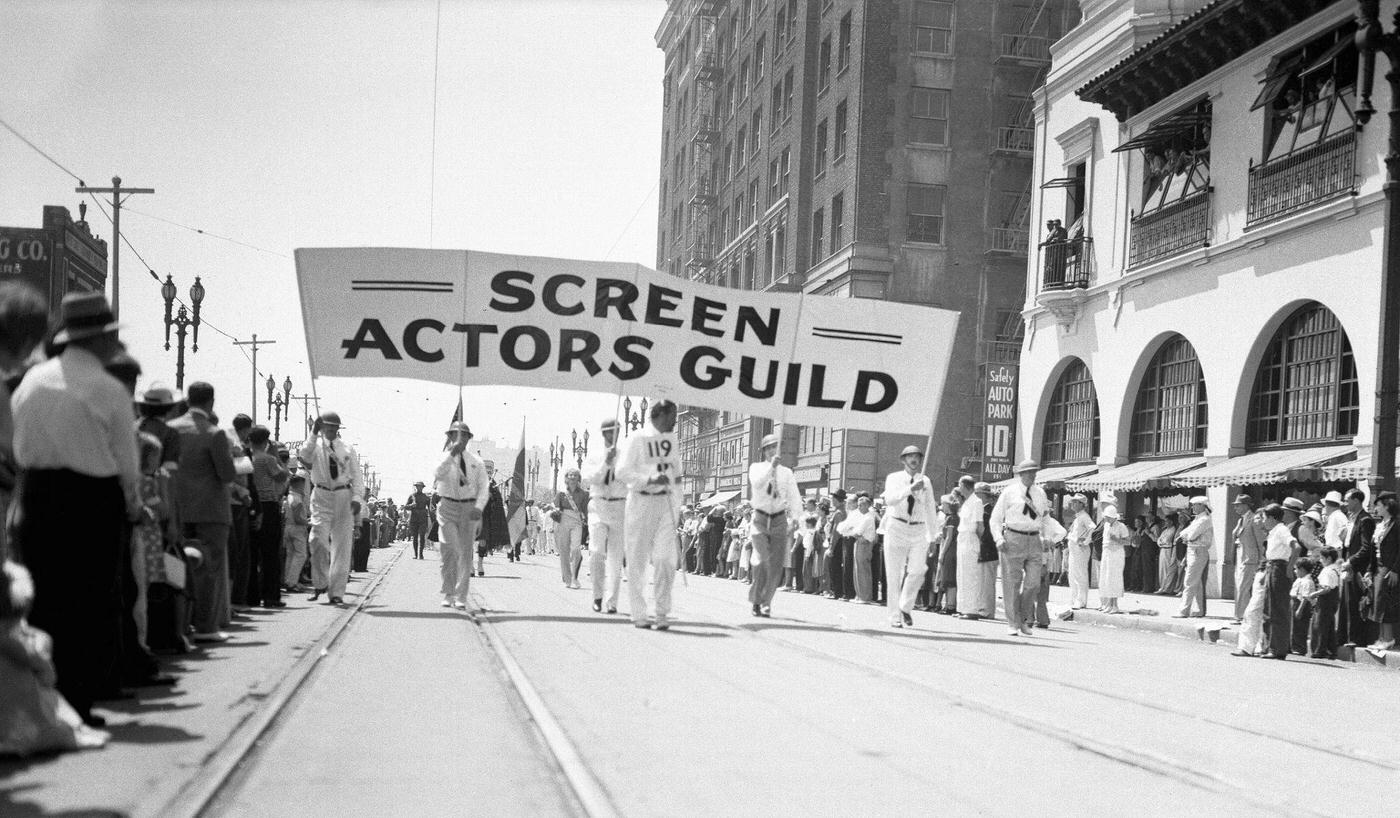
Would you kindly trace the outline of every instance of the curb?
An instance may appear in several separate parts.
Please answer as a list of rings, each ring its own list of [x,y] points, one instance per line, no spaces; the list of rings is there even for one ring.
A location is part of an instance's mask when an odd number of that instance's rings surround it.
[[[200,766],[192,769],[193,777],[168,796],[159,794],[134,808],[130,818],[180,818],[197,816],[210,806],[232,778],[238,768],[251,754],[259,741],[272,727],[276,719],[306,682],[309,676],[355,616],[366,604],[408,547],[404,544],[372,578],[355,605],[344,611],[318,640],[308,648],[266,698],[264,706],[251,712]]]
[[[1066,608],[1053,615],[1062,620],[1113,628],[1151,632],[1166,633],[1190,639],[1198,639],[1213,643],[1219,641],[1223,631],[1235,632],[1229,622],[1211,618],[1197,618],[1177,620],[1131,614],[1113,615],[1085,609],[1073,610]]]

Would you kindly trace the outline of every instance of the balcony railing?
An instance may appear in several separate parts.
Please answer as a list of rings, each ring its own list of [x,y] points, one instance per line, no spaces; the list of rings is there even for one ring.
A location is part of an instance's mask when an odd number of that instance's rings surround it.
[[[1028,255],[1029,235],[1027,228],[991,228],[990,244],[989,250],[993,252],[1007,253],[1022,256]]]
[[[692,141],[697,143],[712,144],[718,140],[719,136],[718,124],[713,116],[706,114],[696,114],[694,120],[692,135]]]
[[[1033,154],[1034,144],[1034,129],[1029,127],[1001,126],[997,132],[994,148],[996,152],[1028,157]]]
[[[1278,218],[1327,200],[1352,192],[1355,184],[1355,132],[1348,130],[1313,145],[1250,168],[1246,227]]]
[[[697,207],[711,207],[716,203],[717,191],[713,179],[709,173],[698,173],[693,176],[690,191],[690,204]]]
[[[1129,255],[1129,267],[1133,267],[1209,244],[1209,190],[1205,189],[1177,203],[1138,216],[1132,220]]]
[[[1001,62],[1005,61],[1033,65],[1048,65],[1051,59],[1050,50],[1051,40],[1045,37],[1017,34],[1003,34],[1001,38],[1001,49],[997,61]]]
[[[1064,290],[1089,287],[1092,265],[1092,239],[1086,236],[1069,239],[1040,243],[1043,261],[1042,291]]]

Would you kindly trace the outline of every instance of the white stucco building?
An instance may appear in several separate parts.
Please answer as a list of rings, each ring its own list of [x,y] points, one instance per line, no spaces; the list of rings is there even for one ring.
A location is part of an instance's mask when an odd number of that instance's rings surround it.
[[[1052,70],[1036,98],[1036,184],[1032,223],[1061,222],[1038,233],[1029,258],[1019,401],[1017,453],[1043,461],[1042,480],[1065,491],[1093,491],[1118,503],[1126,517],[1184,505],[1189,494],[1204,493],[1212,500],[1217,535],[1210,591],[1230,595],[1232,554],[1230,499],[1242,489],[1263,500],[1353,486],[1365,473],[1373,432],[1384,203],[1382,189],[1387,124],[1383,113],[1362,130],[1355,123],[1357,64],[1353,0],[1083,0],[1081,23],[1053,46]],[[1384,81],[1378,78],[1373,104],[1383,112],[1390,105]],[[1398,3],[1382,2],[1381,19],[1389,22]]]

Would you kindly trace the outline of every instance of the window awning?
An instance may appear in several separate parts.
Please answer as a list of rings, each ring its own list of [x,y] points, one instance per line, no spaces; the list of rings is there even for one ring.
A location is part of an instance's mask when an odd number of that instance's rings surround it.
[[[1255,111],[1271,103],[1281,92],[1283,87],[1294,75],[1301,64],[1302,54],[1295,54],[1279,63],[1264,80],[1259,94],[1249,110]]]
[[[1084,177],[1061,177],[1047,181],[1041,185],[1041,189],[1066,188],[1071,188],[1084,183]]]
[[[714,505],[726,503],[734,499],[739,496],[740,490],[730,490],[715,493],[715,494],[701,501],[697,505],[698,508],[710,507]]]
[[[1185,488],[1201,488],[1226,485],[1266,485],[1289,482],[1316,482],[1322,479],[1321,468],[1354,459],[1357,450],[1352,445],[1259,451],[1228,459],[1176,477],[1171,480],[1173,486]]]
[[[1329,66],[1336,57],[1348,49],[1355,46],[1354,36],[1341,36],[1333,45],[1305,68],[1299,72],[1300,76],[1305,76]],[[1348,85],[1351,83],[1343,83]]]
[[[1091,474],[1097,470],[1097,466],[1090,464],[1080,464],[1076,465],[1054,466],[1039,470],[1034,484],[1050,489],[1062,489],[1066,480]],[[1016,476],[991,484],[992,492],[999,493],[1016,480]]]
[[[1369,479],[1372,466],[1372,457],[1368,454],[1351,461],[1321,468],[1323,482],[1351,482]],[[1400,449],[1397,449],[1396,472],[1400,477]]]
[[[1066,490],[1080,492],[1141,491],[1145,489],[1159,489],[1171,487],[1170,477],[1204,467],[1207,461],[1201,455],[1192,457],[1137,461],[1092,475],[1064,481]]]
[[[1201,125],[1211,123],[1212,112],[1198,110],[1199,101],[1186,108],[1156,121],[1143,132],[1115,148],[1112,152],[1121,152],[1152,146],[1168,140],[1180,133],[1192,130]]]

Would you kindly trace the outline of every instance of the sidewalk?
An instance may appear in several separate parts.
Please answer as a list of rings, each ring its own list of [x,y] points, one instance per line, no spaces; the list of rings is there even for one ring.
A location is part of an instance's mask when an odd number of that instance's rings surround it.
[[[98,712],[107,718],[112,739],[104,749],[0,762],[0,816],[74,815],[133,816],[161,814],[181,793],[212,775],[210,766],[219,762],[221,749],[272,700],[286,693],[300,681],[300,675],[288,678],[303,656],[352,616],[366,589],[404,547],[401,543],[371,552],[369,573],[352,574],[343,608],[308,601],[308,594],[286,596],[287,608],[278,610],[254,609],[228,629],[233,639],[184,656],[162,658],[162,668],[179,679],[174,688],[141,688],[133,699],[99,703]]]
[[[1119,605],[1124,614],[1106,614],[1093,609],[1100,602],[1097,589],[1090,589],[1088,609],[1070,610],[1070,589],[1066,586],[1051,586],[1048,606],[1051,615],[1064,621],[1134,630],[1163,633],[1213,644],[1219,643],[1233,650],[1237,643],[1239,626],[1233,624],[1235,607],[1232,599],[1207,598],[1206,617],[1172,618],[1181,611],[1182,600],[1180,595],[1167,596],[1152,594],[1128,593],[1120,598]],[[1400,651],[1375,652],[1343,646],[1338,649],[1338,661],[1350,661],[1400,671]]]

